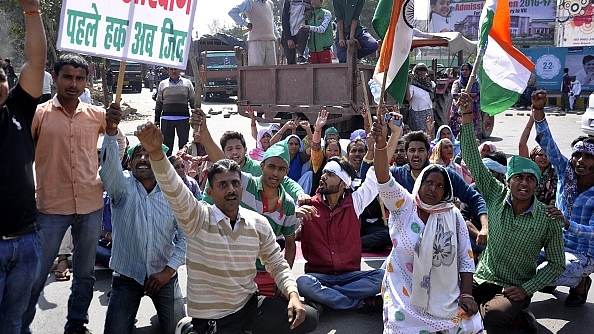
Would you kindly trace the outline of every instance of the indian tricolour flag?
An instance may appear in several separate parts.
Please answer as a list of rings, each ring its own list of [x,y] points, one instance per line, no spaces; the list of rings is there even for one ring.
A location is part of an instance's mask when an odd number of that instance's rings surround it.
[[[402,103],[406,91],[408,76],[408,58],[412,42],[412,28],[414,20],[414,0],[380,0],[377,7],[372,21],[372,25],[376,32],[383,40],[379,59],[376,66],[373,78],[380,85],[382,85],[384,75],[387,75],[386,80],[386,90],[397,102]]]
[[[481,95],[480,103],[481,109],[491,115],[499,114],[514,104],[526,88],[530,75],[534,68],[534,64],[522,53],[513,46],[510,35],[510,14],[508,1],[486,0],[480,19],[480,32],[478,50],[484,50],[484,56],[478,70]]]

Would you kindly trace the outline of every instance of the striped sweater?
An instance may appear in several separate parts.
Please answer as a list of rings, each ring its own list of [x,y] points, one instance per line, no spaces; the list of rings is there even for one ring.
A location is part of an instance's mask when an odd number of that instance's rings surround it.
[[[296,281],[276,241],[275,235],[266,218],[255,212],[239,207],[240,222],[233,232],[228,218],[218,221],[215,217],[215,207],[195,199],[166,158],[158,161],[151,160],[152,169],[165,198],[169,203],[180,226],[186,236],[187,246],[186,262],[188,275],[187,292],[187,301],[188,315],[195,318],[210,319],[218,319],[235,312],[241,308],[256,291],[257,287],[253,280],[256,275],[255,260],[259,258],[274,279],[276,283],[286,296],[297,291]]]
[[[159,83],[156,103],[155,108],[155,123],[159,124],[161,116],[182,116],[189,117],[188,101],[190,104],[190,108],[194,108],[195,98],[195,90],[190,80],[180,77],[177,83],[172,82],[169,78],[163,80]]]

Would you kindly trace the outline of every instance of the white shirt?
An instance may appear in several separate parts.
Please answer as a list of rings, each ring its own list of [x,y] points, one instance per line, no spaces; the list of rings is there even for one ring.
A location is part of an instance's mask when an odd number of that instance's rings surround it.
[[[415,111],[420,111],[434,108],[433,107],[433,103],[429,92],[414,85],[409,85],[410,97],[410,108]],[[433,88],[435,85],[433,82]]]
[[[453,23],[452,22],[452,18],[447,18],[436,13],[433,13],[433,14],[429,23],[428,30],[429,33],[438,33],[443,31],[445,32],[450,31],[454,31]],[[448,20],[451,22],[446,22],[446,20]]]
[[[44,71],[44,75],[43,90],[42,94],[51,94],[51,86],[53,83],[52,75],[46,71]]]

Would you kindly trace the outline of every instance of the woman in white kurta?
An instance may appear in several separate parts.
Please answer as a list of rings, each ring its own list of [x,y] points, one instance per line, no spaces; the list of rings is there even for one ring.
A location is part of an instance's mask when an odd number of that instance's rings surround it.
[[[377,157],[385,154],[376,154],[376,170],[379,194],[390,212],[389,227],[393,244],[393,248],[387,260],[387,266],[382,288],[384,303],[384,333],[433,333],[439,331],[443,333],[478,333],[482,331],[482,322],[477,305],[472,297],[472,276],[475,268],[467,228],[459,211],[452,202],[452,187],[447,173],[444,167],[437,165],[428,165],[417,178],[412,195],[391,177],[387,178],[383,167],[378,168]]]

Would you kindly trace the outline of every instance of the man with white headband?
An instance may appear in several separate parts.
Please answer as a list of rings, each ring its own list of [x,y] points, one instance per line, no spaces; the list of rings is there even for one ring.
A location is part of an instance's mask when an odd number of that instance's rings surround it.
[[[306,261],[305,274],[296,279],[300,295],[321,313],[321,304],[336,309],[354,309],[363,308],[367,311],[382,310],[381,296],[376,296],[380,291],[384,272],[383,268],[362,272],[360,267],[362,246],[360,235],[360,224],[359,216],[377,195],[375,173],[369,173],[366,179],[355,192],[351,188],[355,172],[352,166],[338,158],[331,158],[325,165],[317,191],[309,204],[301,207],[312,213],[303,219],[302,232],[302,251]]]
[[[577,307],[585,304],[592,281],[589,276],[594,270],[594,137],[580,136],[572,142],[572,151],[570,159],[563,156],[554,141],[543,111],[546,100],[546,91],[540,90],[534,92],[532,96],[532,107],[537,133],[537,140],[557,172],[558,180],[556,199],[556,206],[563,212],[564,220],[564,234],[566,271],[550,285],[553,286],[570,286],[570,292],[564,304],[569,307]]]

